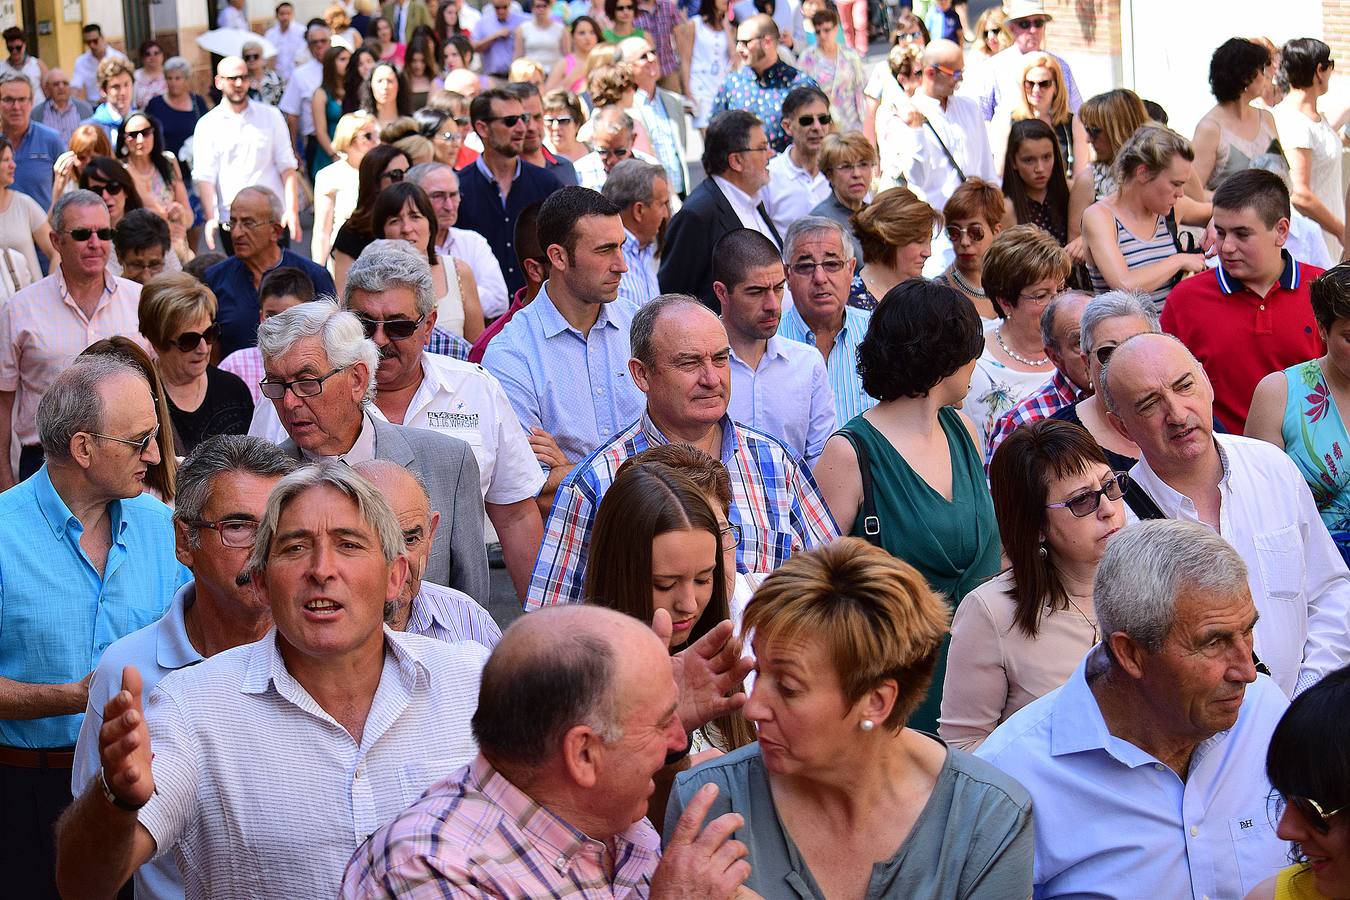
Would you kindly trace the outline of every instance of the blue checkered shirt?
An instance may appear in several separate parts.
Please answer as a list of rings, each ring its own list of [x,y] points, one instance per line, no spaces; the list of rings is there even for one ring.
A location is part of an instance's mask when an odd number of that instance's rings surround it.
[[[841,426],[876,405],[878,401],[864,392],[857,368],[857,351],[869,327],[872,312],[845,305],[844,326],[836,337],[826,365],[834,397],[837,421]],[[783,310],[778,333],[781,337],[815,347],[815,335],[793,305]]]
[[[443,329],[439,326],[434,326],[425,347],[427,352],[467,361],[473,345],[463,338]]]

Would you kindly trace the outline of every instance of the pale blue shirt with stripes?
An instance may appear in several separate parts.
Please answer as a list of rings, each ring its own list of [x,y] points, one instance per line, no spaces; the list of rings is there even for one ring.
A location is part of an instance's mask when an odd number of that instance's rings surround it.
[[[661,293],[657,278],[656,250],[658,245],[655,240],[643,247],[635,236],[625,228],[625,238],[621,246],[622,253],[629,270],[622,276],[618,289],[618,302],[629,304],[631,309],[636,310]]]
[[[867,332],[872,312],[844,306],[844,323],[825,362],[834,399],[837,423],[841,426],[876,405],[878,401],[864,392],[857,368],[857,350]],[[815,347],[815,335],[793,305],[784,309],[778,331],[779,336]]]
[[[501,631],[488,611],[468,595],[458,590],[423,580],[418,594],[413,598],[406,632],[425,636],[448,643],[472,640],[491,651],[501,639]]]
[[[815,348],[776,335],[769,338],[763,355],[753,370],[732,351],[730,361],[732,388],[728,411],[734,422],[750,426],[780,440],[812,467],[821,453],[825,442],[837,427],[834,397],[824,360]]]

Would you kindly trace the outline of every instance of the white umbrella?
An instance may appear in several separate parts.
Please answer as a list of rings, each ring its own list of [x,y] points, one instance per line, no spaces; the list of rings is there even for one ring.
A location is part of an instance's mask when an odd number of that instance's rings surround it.
[[[203,33],[196,38],[196,44],[211,53],[220,56],[242,56],[245,43],[255,43],[262,47],[264,58],[271,58],[277,56],[278,50],[270,41],[250,30],[221,28]]]

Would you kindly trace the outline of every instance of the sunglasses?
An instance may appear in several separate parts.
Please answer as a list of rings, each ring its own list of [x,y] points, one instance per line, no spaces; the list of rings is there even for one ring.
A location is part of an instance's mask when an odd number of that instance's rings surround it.
[[[122,184],[116,182],[106,183],[95,183],[91,181],[88,185],[86,189],[100,195],[106,194],[110,196],[115,196],[119,195],[123,192],[124,188]]]
[[[382,327],[386,338],[392,341],[401,342],[413,336],[426,317],[424,315],[415,320],[403,319],[384,320],[367,318],[363,316],[357,316],[367,338],[373,339],[378,330]]]
[[[545,125],[550,127],[571,124],[575,120],[570,116],[559,116],[555,117],[545,117],[544,120]]]
[[[391,182],[397,183],[402,181],[406,174],[406,169],[391,169],[382,174],[381,179],[387,179]]]
[[[811,126],[813,123],[822,126],[827,126],[831,124],[832,120],[831,114],[825,113],[826,114],[808,115],[802,115],[797,118],[798,125],[803,128]]]
[[[988,29],[983,33],[986,38],[1001,36],[1002,30],[997,28],[992,29]]]
[[[1318,802],[1308,798],[1290,795],[1285,799],[1289,806],[1293,806],[1312,827],[1320,833],[1325,834],[1330,831],[1330,819],[1350,808],[1346,806],[1342,806],[1334,810],[1326,811]]]
[[[260,60],[262,58],[260,54],[244,54],[243,59],[247,62],[251,62]]]
[[[1106,366],[1118,345],[1105,345],[1098,348],[1093,352],[1102,368]]]
[[[1050,88],[1054,85],[1054,79],[1039,80],[1027,79],[1023,81],[1027,90],[1033,90],[1038,88],[1042,90],[1046,90]]]
[[[605,158],[612,156],[622,159],[630,154],[631,150],[621,147],[616,148],[600,148],[595,151],[600,157]]]
[[[1044,28],[1048,20],[1044,18],[1030,18],[1032,19],[1015,20],[1008,23],[1012,27],[1018,30],[1039,30]]]
[[[12,52],[16,52],[25,48],[25,44],[21,42],[17,43],[7,44],[7,49]]]
[[[221,328],[216,322],[202,332],[185,332],[168,344],[184,353],[190,352],[196,349],[204,339],[208,345],[213,345],[220,336]]]
[[[1100,489],[1093,490],[1089,489],[1072,497],[1065,501],[1046,505],[1047,509],[1067,508],[1076,517],[1082,518],[1090,515],[1097,511],[1103,496],[1112,501],[1121,499],[1129,484],[1129,476],[1124,472],[1113,472],[1103,483]]]
[[[934,64],[930,68],[954,79],[959,79],[963,77],[964,69],[951,69],[942,65]]]
[[[452,130],[447,130],[436,135],[436,138],[447,142],[458,142],[462,140],[460,132]]]
[[[617,5],[614,7],[616,12],[625,11],[632,11],[636,9],[635,5]]]
[[[123,132],[127,139],[134,140],[153,136],[153,127],[148,126],[137,130],[125,129]]]
[[[956,225],[951,225],[946,228],[946,233],[949,239],[954,243],[958,242],[964,237],[969,237],[972,241],[977,242],[981,241],[986,237],[986,232],[983,226],[979,224],[973,224],[964,228]]]
[[[531,119],[531,114],[526,113],[495,117],[489,117],[483,120],[489,122],[499,121],[504,124],[507,128],[513,128],[522,121],[528,124]]]
[[[109,227],[95,229],[87,228],[75,228],[65,232],[74,240],[78,242],[84,242],[90,240],[95,234],[100,240],[107,241],[111,241],[114,233],[113,229]]]

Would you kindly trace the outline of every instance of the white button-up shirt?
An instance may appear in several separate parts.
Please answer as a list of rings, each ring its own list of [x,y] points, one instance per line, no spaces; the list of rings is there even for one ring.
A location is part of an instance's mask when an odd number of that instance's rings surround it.
[[[273,107],[250,100],[241,114],[234,113],[227,102],[220,103],[198,120],[193,134],[194,158],[192,175],[195,182],[208,182],[215,185],[217,196],[217,216],[220,221],[228,219],[228,207],[238,192],[247,186],[266,186],[284,201],[283,173],[296,168],[295,156],[291,148],[289,131],[282,115]]]
[[[92,106],[97,106],[103,99],[97,76],[97,67],[104,60],[112,58],[126,59],[125,54],[111,46],[107,46],[102,59],[95,58],[91,52],[87,50],[78,55],[72,67],[71,89],[84,91],[84,97]]]
[[[477,704],[479,678],[488,653],[476,642],[448,644],[415,635],[395,633],[386,628],[383,669],[359,744],[290,674],[277,650],[275,629],[259,642],[228,650],[194,666],[168,675],[151,695],[146,711],[154,755],[153,770],[157,791],[138,816],[157,843],[156,855],[173,852],[182,871],[186,898],[333,897],[338,893],[345,866],[354,851],[376,828],[406,808],[432,783],[474,758],[476,749],[469,722]]]
[[[1267,745],[1288,703],[1278,687],[1264,675],[1248,686],[1235,726],[1202,742],[1195,750],[1186,779],[1134,744],[1110,734],[1089,684],[1088,667],[1094,675],[1108,664],[1100,645],[1090,652],[1065,685],[1029,704],[998,727],[975,753],[1013,777],[1031,793],[1036,813],[1034,897],[1240,898],[1287,863],[1289,844],[1277,838],[1267,806],[1270,789],[1264,770]]]
[[[412,600],[406,631],[411,634],[417,634],[448,643],[467,641],[477,642],[491,651],[501,639],[501,631],[487,610],[466,594],[458,590],[422,580],[419,592]]]
[[[781,241],[773,235],[764,215],[761,214],[758,208],[762,201],[761,197],[750,195],[720,176],[712,176],[713,181],[726,197],[737,217],[744,227],[759,231],[781,248]]]
[[[300,116],[300,136],[305,137],[315,134],[311,98],[322,83],[322,64],[311,56],[303,65],[296,66],[279,103],[278,107],[283,114]]]
[[[730,361],[732,388],[728,412],[734,422],[750,426],[782,441],[809,466],[813,466],[829,436],[836,428],[835,400],[823,357],[814,347],[775,335],[770,337],[757,367],[753,370],[732,351]]]
[[[293,21],[288,30],[282,31],[279,24],[273,24],[263,35],[277,50],[277,55],[274,60],[274,68],[283,79],[289,81],[296,67],[296,60],[301,52],[307,52],[307,43],[303,24]]]
[[[1279,449],[1263,441],[1229,434],[1214,434],[1223,468],[1219,534],[1232,544],[1247,565],[1249,588],[1260,615],[1255,632],[1255,650],[1285,694],[1292,697],[1350,661],[1350,573],[1326,530],[1308,488],[1294,463]],[[1167,517],[1200,522],[1194,501],[1169,487],[1142,458],[1131,470],[1131,476]]]
[[[811,214],[812,210],[831,195],[831,187],[825,174],[819,170],[812,175],[792,161],[790,146],[786,151],[773,157],[768,164],[770,180],[762,192],[764,206],[781,237],[785,237],[789,226],[795,221]]]
[[[911,101],[926,117],[931,126],[910,127],[897,112],[878,125],[883,180],[893,183],[896,176],[902,176],[913,193],[939,211],[963,180],[942,148],[943,143],[958,163],[966,178],[976,177],[997,183],[986,124],[975,101],[961,96],[950,97],[944,110],[940,101],[918,90]]]
[[[475,231],[450,227],[446,242],[437,248],[438,254],[451,256],[466,263],[473,272],[483,313],[486,318],[497,318],[508,311],[510,300],[501,269],[486,239]]]

